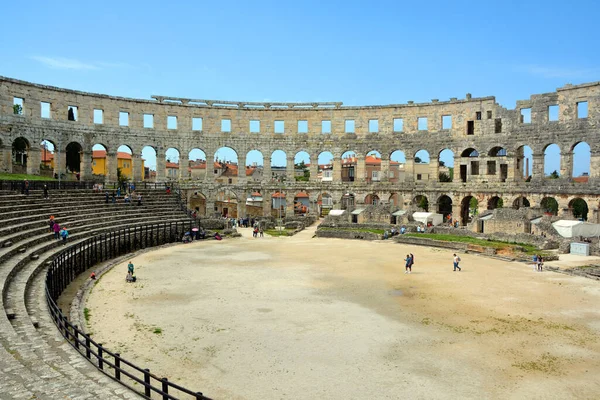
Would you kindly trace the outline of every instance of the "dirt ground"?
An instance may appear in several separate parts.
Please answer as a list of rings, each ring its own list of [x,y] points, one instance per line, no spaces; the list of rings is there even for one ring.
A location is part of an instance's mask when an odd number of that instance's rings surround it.
[[[534,272],[531,266],[461,253],[463,272],[452,272],[452,251],[402,245],[387,241],[375,242],[312,238],[314,227],[290,238],[252,239],[250,229],[242,229],[244,238],[219,241],[203,241],[157,250],[133,258],[138,282],[126,284],[126,263],[120,264],[101,278],[86,302],[91,315],[88,328],[98,342],[154,372],[215,399],[495,399],[600,399],[600,281],[548,272]],[[404,256],[409,252],[415,253],[413,274],[404,274]]]

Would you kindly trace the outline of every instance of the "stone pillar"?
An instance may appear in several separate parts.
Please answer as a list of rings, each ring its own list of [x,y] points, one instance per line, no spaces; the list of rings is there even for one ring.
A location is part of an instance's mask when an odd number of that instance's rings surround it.
[[[246,168],[245,163],[240,160],[238,162],[238,173],[237,178],[238,184],[245,184],[247,180],[246,177]]]
[[[272,216],[271,215],[272,203],[272,193],[264,191],[263,196],[263,216],[268,217]]]
[[[162,149],[157,149],[156,152],[156,182],[164,182],[166,179],[166,155],[164,150]],[[212,168],[209,170],[212,171]],[[208,169],[208,164],[207,167]]]
[[[318,154],[311,154],[310,157],[311,161],[309,169],[310,175],[310,181],[312,182],[316,182],[319,180],[318,177]]]
[[[107,152],[106,156],[105,165],[106,170],[105,175],[105,182],[117,182],[117,175],[118,161],[116,152],[110,153],[112,152]]]
[[[430,159],[429,176],[429,182],[436,182],[438,181],[439,173],[439,163],[438,159]]]
[[[41,152],[41,149],[38,147],[30,147],[28,151],[27,166],[27,174],[38,175],[40,174]]]
[[[208,217],[213,217],[215,214],[215,203],[214,199],[210,199],[210,200],[207,198],[205,203],[206,213],[205,215]]]
[[[92,179],[93,175],[92,170],[92,151],[82,151],[80,154],[80,180],[83,181]]]
[[[600,177],[600,152],[595,151],[591,151],[590,154],[590,172],[589,170],[590,177],[596,178]]]
[[[271,162],[270,158],[266,157],[265,157],[263,161],[263,182],[267,182],[265,183],[271,182],[272,179]]]
[[[340,183],[342,182],[341,159],[339,156],[337,157],[334,156],[333,163],[333,182],[336,183]]]
[[[237,206],[237,218],[242,218],[246,216],[246,199],[244,198],[242,199],[238,199]]]
[[[532,180],[540,181],[544,179],[544,154],[542,153],[534,153],[532,156],[533,163],[532,170]]]
[[[142,157],[138,154],[133,154],[132,157],[132,178],[134,182],[141,182],[143,179]]]
[[[294,157],[289,157],[289,156],[285,159],[287,160],[286,165],[286,181],[289,182],[295,182],[295,172]]]
[[[389,157],[386,157],[382,156],[380,174],[380,181],[384,182],[388,182],[389,181],[389,177],[390,163]]]
[[[187,179],[189,178],[189,174],[188,170],[189,166],[189,160],[187,155],[182,155],[180,154],[179,158],[179,162],[178,179],[181,180]]]
[[[2,148],[0,146],[0,171],[5,172],[11,173],[12,171],[12,149],[8,146],[6,146]]]
[[[66,169],[66,152],[63,148],[59,151],[61,152],[55,151],[54,156],[54,169],[53,174],[65,173]],[[29,171],[29,165],[30,159],[28,159],[28,164],[27,168]]]
[[[573,170],[573,153],[571,152],[565,153],[561,152],[560,157],[561,155],[561,162],[560,177],[564,179],[570,179],[572,178]]]
[[[405,182],[414,182],[415,179],[414,174],[414,159],[411,159],[407,158],[405,164]]]
[[[366,181],[366,166],[365,157],[363,156],[358,156],[357,154],[356,159],[355,181],[355,182],[360,183],[365,183]]]
[[[294,200],[295,194],[289,191],[287,191],[286,196],[286,211],[285,213],[286,217],[290,217],[294,216]]]

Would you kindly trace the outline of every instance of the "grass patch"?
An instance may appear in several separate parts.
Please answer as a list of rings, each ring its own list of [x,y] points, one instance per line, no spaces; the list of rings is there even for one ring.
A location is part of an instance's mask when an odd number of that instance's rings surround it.
[[[291,236],[293,235],[293,231],[291,228],[290,230],[286,229],[282,230],[272,229],[263,230],[265,231],[263,232],[271,236]]]
[[[155,334],[162,334],[162,329],[158,327],[155,327],[152,332]]]
[[[91,318],[91,313],[90,309],[86,308],[84,308],[83,312],[86,322],[89,322],[90,316]]]
[[[24,180],[26,179],[32,181],[50,181],[55,180],[51,177],[36,175],[22,174],[0,173],[0,180]]]
[[[527,254],[535,254],[541,252],[538,248],[532,245],[521,243],[512,243],[492,240],[473,238],[475,237],[446,234],[422,233],[407,233],[406,236],[414,237],[418,237],[436,240],[471,244],[498,249],[502,249],[511,248],[517,246],[522,247]]]
[[[324,227],[320,227],[319,230],[339,230],[361,232],[368,232],[380,235],[384,235],[384,229],[368,228],[340,228]]]

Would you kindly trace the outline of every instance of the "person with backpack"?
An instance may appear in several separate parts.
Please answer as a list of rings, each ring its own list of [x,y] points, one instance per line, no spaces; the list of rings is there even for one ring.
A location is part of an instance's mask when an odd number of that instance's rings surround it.
[[[453,268],[454,273],[458,268],[459,273],[461,270],[461,266],[460,268],[459,264],[461,260],[460,257],[455,254],[454,254],[453,262],[454,270]]]
[[[404,258],[405,264],[405,274],[409,273],[410,275],[412,267],[411,260],[411,256],[408,254],[407,253],[405,260]]]
[[[66,228],[64,227],[63,226],[60,232],[60,236],[62,237],[63,245],[67,245],[66,244],[69,234]]]

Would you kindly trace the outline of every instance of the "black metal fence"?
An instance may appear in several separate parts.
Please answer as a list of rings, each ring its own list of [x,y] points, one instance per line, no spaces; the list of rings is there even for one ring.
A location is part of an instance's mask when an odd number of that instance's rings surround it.
[[[79,327],[71,323],[58,307],[56,302],[63,291],[77,276],[96,264],[141,249],[179,241],[185,232],[192,229],[192,221],[145,225],[128,228],[95,236],[74,245],[59,253],[51,263],[46,276],[46,297],[51,316],[61,333],[70,344],[100,370],[117,381],[148,398],[156,397],[175,400],[185,398],[211,400],[200,392],[195,392],[171,382],[167,378],[156,376],[147,369],[142,368],[122,358],[120,354],[110,351],[95,341]],[[134,382],[142,386],[134,387]]]

